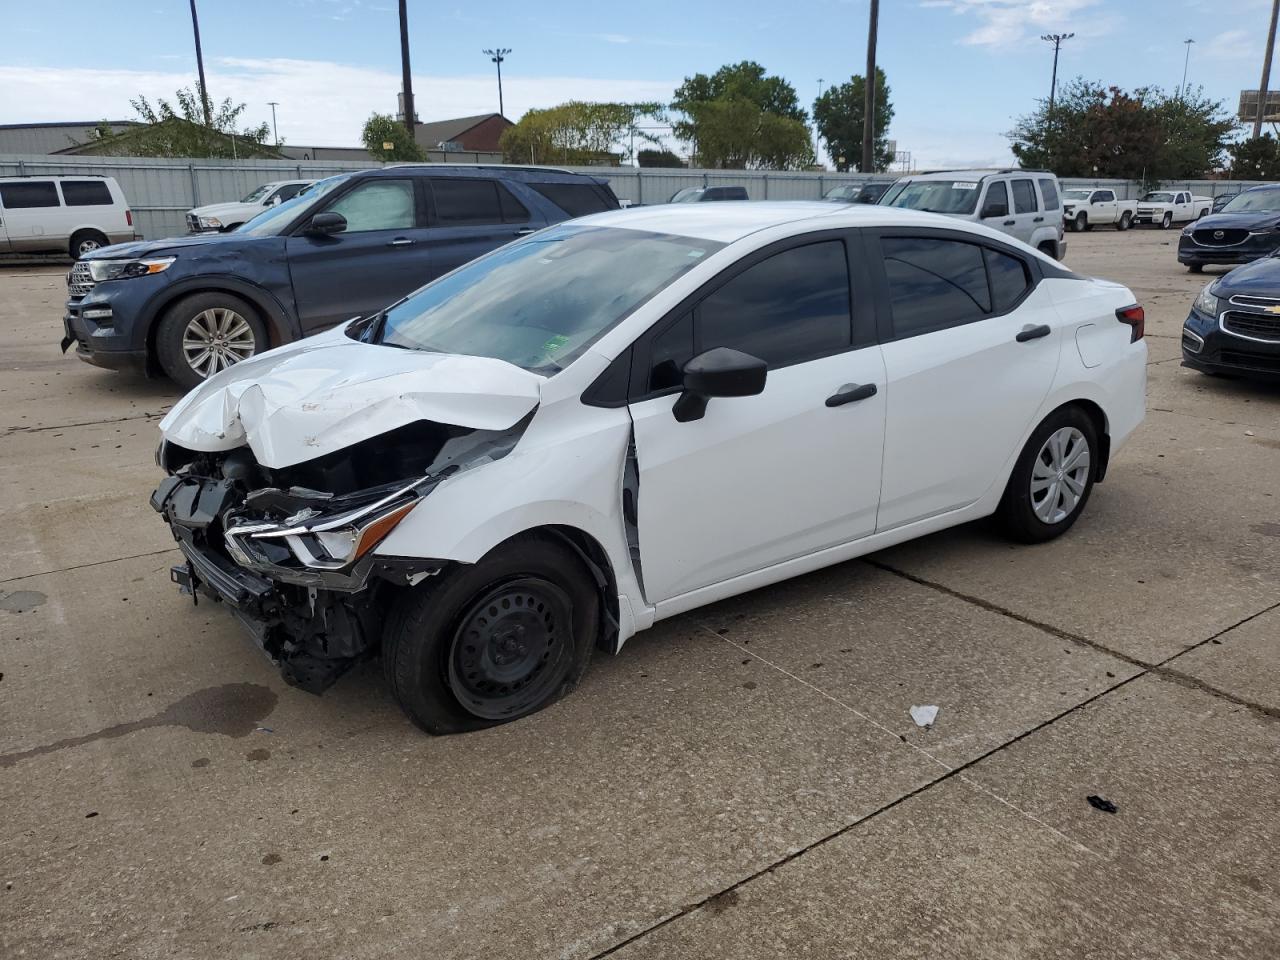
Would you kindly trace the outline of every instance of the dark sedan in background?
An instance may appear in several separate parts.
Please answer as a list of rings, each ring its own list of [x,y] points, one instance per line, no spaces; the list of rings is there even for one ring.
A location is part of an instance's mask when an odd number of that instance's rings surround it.
[[[1266,185],[1245,190],[1225,205],[1220,213],[1211,214],[1191,223],[1181,233],[1177,260],[1197,274],[1206,265],[1222,264],[1229,265],[1247,263],[1270,254],[1280,246],[1280,185]]]
[[[1268,256],[1237,269],[1207,285],[1195,300],[1182,332],[1182,354],[1184,365],[1208,373],[1280,380],[1280,257]]]

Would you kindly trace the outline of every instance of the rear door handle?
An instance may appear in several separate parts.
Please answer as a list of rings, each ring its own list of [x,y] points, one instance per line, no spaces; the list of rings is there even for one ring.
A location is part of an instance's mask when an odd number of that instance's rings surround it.
[[[1003,225],[1008,226],[1012,226],[1016,224],[1016,222],[1014,219],[1010,219],[1003,222]]]
[[[1032,326],[1028,325],[1018,332],[1015,338],[1017,342],[1022,343],[1048,336],[1051,332],[1051,328],[1046,324]]]
[[[840,388],[838,392],[827,398],[824,404],[828,407],[835,407],[863,400],[874,396],[877,392],[876,384],[846,384]]]
[[[531,234],[536,232],[535,228],[522,228],[515,231],[514,234],[516,236],[523,236]]]
[[[1033,219],[1033,222],[1040,223],[1038,222],[1043,222],[1045,218],[1042,216],[1038,216]]]
[[[392,240],[387,243],[387,246],[396,247],[412,246],[417,242],[410,238],[399,237]]]

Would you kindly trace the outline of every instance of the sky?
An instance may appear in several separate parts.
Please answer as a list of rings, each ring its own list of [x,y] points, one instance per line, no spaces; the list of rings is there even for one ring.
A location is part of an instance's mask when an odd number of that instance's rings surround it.
[[[881,0],[878,61],[887,74],[895,113],[889,134],[920,168],[1001,164],[1013,161],[1004,132],[1048,94],[1053,56],[1041,33],[1075,33],[1062,47],[1058,83],[1078,75],[1128,89],[1149,84],[1175,90],[1182,80],[1186,39],[1193,39],[1187,81],[1235,111],[1240,90],[1258,88],[1270,0]],[[808,109],[820,87],[865,72],[868,0],[649,0],[626,3],[494,0],[478,3],[408,1],[416,112],[425,121],[497,111],[495,70],[482,48],[512,47],[502,69],[506,114],[516,120],[529,108],[551,106],[566,100],[668,100],[684,77],[748,58],[790,81]],[[197,0],[210,96],[246,102],[246,122],[270,121],[269,101],[278,101],[278,135],[292,145],[358,145],[362,124],[371,112],[395,113],[400,80],[398,21],[395,0]],[[194,81],[195,65],[188,0],[0,0],[0,123],[132,119],[131,96],[163,97]]]

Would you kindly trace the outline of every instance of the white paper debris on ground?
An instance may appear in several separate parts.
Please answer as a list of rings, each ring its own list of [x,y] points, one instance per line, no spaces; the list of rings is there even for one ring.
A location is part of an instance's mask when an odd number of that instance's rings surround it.
[[[927,728],[933,724],[940,709],[935,705],[913,705],[910,709],[910,715],[918,727]]]

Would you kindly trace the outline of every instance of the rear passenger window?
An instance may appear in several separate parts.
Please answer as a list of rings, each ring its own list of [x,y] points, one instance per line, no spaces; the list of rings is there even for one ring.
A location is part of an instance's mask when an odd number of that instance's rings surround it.
[[[981,246],[965,242],[933,238],[884,237],[881,242],[891,298],[893,332],[897,339],[961,325],[984,318],[992,308]]]
[[[985,247],[983,251],[986,261],[990,282],[993,310],[998,313],[1008,310],[1022,298],[1030,285],[1027,269],[1023,261],[1010,255]]]
[[[780,252],[752,266],[704,299],[697,308],[697,349],[701,352],[719,346],[731,347],[767,361],[771,369],[833,353],[850,347],[852,323],[847,260],[843,242],[835,239]]]
[[[60,206],[57,190],[53,181],[31,181],[29,182],[11,182],[0,184],[0,202],[6,209],[18,209]]]
[[[112,199],[107,185],[101,181],[64,181],[60,183],[64,202],[66,206],[83,206],[112,205]]]
[[[1032,181],[1028,179],[1018,179],[1011,182],[1014,204],[1016,213],[1028,213],[1037,211],[1037,206]]]
[[[494,224],[503,222],[501,207],[494,180],[450,179],[431,180],[436,220],[443,225],[474,224]]]
[[[608,200],[602,188],[590,183],[527,183],[526,185],[560,208],[572,218],[583,216],[616,208]]]
[[[1038,182],[1043,204],[1045,210],[1055,210],[1059,208],[1059,195],[1054,181],[1050,179],[1040,179]]]

